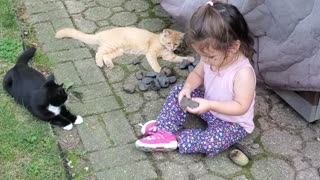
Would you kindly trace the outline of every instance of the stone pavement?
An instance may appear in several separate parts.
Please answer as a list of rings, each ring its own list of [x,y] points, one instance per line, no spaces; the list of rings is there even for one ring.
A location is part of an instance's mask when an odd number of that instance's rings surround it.
[[[76,40],[68,39],[58,40],[53,37],[55,33],[59,28],[71,27],[91,33],[117,26],[134,26],[158,32],[167,27],[177,28],[175,21],[164,12],[157,0],[22,0],[26,8],[25,11],[28,18],[28,23],[33,27],[42,49],[48,56],[50,60],[56,63],[54,70],[55,76],[59,82],[74,82],[73,90],[83,92],[83,103],[72,99],[68,105],[72,111],[84,117],[84,123],[77,126],[71,131],[61,131],[61,129],[55,129],[61,145],[69,160],[75,155],[80,158],[68,162],[73,176],[82,179],[206,179],[227,179],[240,180],[251,179],[264,180],[268,179],[277,180],[293,179],[302,180],[313,180],[320,179],[319,173],[320,161],[320,144],[319,139],[320,123],[309,124],[305,121],[274,93],[262,87],[257,88],[255,124],[257,129],[242,142],[254,155],[254,161],[245,167],[236,166],[228,159],[226,151],[211,159],[199,154],[183,155],[176,152],[164,153],[145,153],[135,149],[134,142],[140,136],[138,123],[142,123],[155,118],[159,111],[167,95],[169,88],[156,92],[152,91],[127,94],[121,89],[124,83],[137,81],[134,75],[139,69],[151,70],[143,56],[140,57],[144,62],[134,67],[131,63],[135,56],[124,56],[116,59],[114,69],[110,70],[99,69],[94,62],[95,47],[86,45]],[[175,64],[170,64],[177,71],[180,83],[186,77],[187,71],[178,69]],[[189,118],[194,121],[189,121],[186,126],[204,125],[195,118]],[[162,61],[162,65],[169,64]]]

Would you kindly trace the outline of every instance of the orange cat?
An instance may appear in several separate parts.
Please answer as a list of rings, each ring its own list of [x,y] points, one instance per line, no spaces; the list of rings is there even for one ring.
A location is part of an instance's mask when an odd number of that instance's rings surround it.
[[[102,31],[95,34],[86,34],[80,31],[74,29],[68,28],[60,30],[56,33],[56,38],[61,38],[68,37],[80,40],[88,44],[95,44],[99,46],[96,55],[96,63],[99,67],[103,67],[105,64],[109,69],[113,68],[113,64],[112,59],[113,59],[124,54],[135,54],[139,55],[142,54],[146,55],[148,62],[152,68],[156,72],[160,72],[161,68],[157,60],[158,57],[161,57],[165,60],[173,62],[180,62],[185,59],[189,60],[191,62],[195,61],[193,57],[182,57],[175,54],[173,52],[181,43],[185,34],[174,30],[168,29],[164,29],[162,33],[158,34],[153,33],[146,30],[132,27],[120,27],[108,30]]]

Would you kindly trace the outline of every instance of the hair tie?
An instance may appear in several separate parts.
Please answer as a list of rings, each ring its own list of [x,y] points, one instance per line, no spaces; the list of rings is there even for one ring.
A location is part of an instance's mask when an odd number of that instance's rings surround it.
[[[214,5],[215,4],[211,1],[209,1],[206,3],[213,7]]]

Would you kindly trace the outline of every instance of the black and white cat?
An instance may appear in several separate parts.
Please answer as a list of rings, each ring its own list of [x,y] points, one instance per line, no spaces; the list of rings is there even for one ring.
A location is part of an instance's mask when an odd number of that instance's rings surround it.
[[[67,99],[67,94],[63,88],[63,84],[59,85],[54,82],[54,77],[55,76],[51,75],[46,79],[43,74],[28,66],[28,62],[31,60],[35,53],[36,48],[32,47],[22,53],[18,58],[16,64],[13,68],[8,71],[4,78],[3,85],[4,89],[12,96],[13,96],[16,102],[26,107],[32,114],[40,119],[61,127],[66,130],[70,130],[73,128],[73,124],[80,124],[83,122],[83,118],[80,116],[76,116],[69,112],[66,108],[64,104]]]

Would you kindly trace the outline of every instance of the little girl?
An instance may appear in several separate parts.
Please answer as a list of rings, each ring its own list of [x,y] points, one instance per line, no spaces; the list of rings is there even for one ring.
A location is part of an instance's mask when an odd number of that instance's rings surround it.
[[[189,23],[186,35],[192,46],[200,56],[200,62],[189,75],[184,85],[179,85],[172,89],[168,96],[156,121],[150,121],[143,125],[141,131],[146,137],[136,141],[135,145],[139,149],[145,151],[171,151],[178,148],[180,153],[203,153],[212,156],[226,149],[235,143],[243,139],[247,134],[252,132],[254,128],[253,118],[254,114],[254,108],[255,86],[256,83],[255,74],[250,62],[254,53],[253,46],[254,42],[249,30],[246,22],[242,15],[236,7],[232,5],[219,2],[215,2],[209,1],[206,5],[199,7],[194,13]],[[207,130],[197,129],[183,129],[183,124],[186,120],[187,112],[199,115],[200,118],[207,122],[208,126]],[[199,103],[199,107],[182,109],[179,103],[183,97],[192,98],[192,100]],[[203,84],[205,91],[198,88]]]

